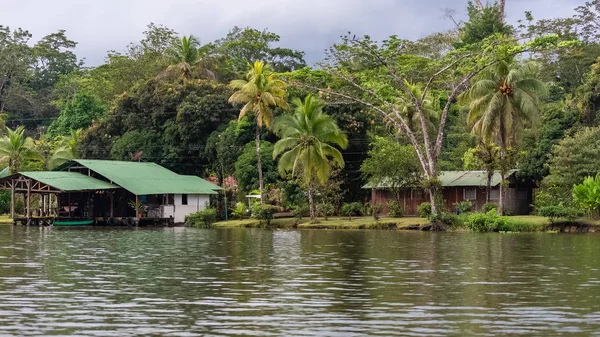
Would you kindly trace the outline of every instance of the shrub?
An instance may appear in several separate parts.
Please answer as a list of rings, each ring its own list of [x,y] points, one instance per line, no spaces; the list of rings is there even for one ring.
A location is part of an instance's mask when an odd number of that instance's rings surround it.
[[[487,213],[491,211],[492,210],[496,210],[498,206],[497,205],[496,203],[492,202],[486,202],[482,207],[482,213]]]
[[[404,209],[398,201],[393,200],[389,202],[388,201],[387,207],[388,205],[388,215],[391,217],[398,218],[403,217],[404,213]]]
[[[242,219],[243,217],[248,215],[247,209],[245,204],[240,202],[237,202],[235,206],[232,212],[232,213],[235,218]]]
[[[365,216],[367,216],[372,215],[372,211],[373,211],[370,203],[363,203],[365,204],[361,204],[361,206],[359,210],[360,215]]]
[[[262,205],[258,203],[256,203],[256,204],[252,206],[252,216],[260,221],[261,225],[263,221],[265,221],[267,226],[269,226],[271,221],[272,220],[274,215],[278,210],[278,208],[274,206],[270,205]]]
[[[362,204],[358,202],[354,202],[352,203],[344,203],[341,210],[342,215],[347,216],[348,216],[350,221],[352,220],[352,216],[360,215],[361,214]]]
[[[333,205],[329,203],[323,203],[317,205],[317,213],[321,216],[325,218],[325,220],[327,220],[329,216],[333,215],[335,209]]]
[[[496,210],[493,209],[486,213],[471,213],[466,219],[464,223],[465,227],[476,232],[518,232],[532,230],[531,225],[525,222],[516,221],[504,216],[500,216],[496,214]]]
[[[454,204],[456,210],[458,214],[467,213],[471,212],[473,208],[473,204],[472,202],[467,200],[468,201],[462,201]]]
[[[572,221],[580,215],[579,210],[572,207],[565,206],[561,203],[558,205],[553,205],[543,206],[538,208],[536,213],[541,216],[548,217],[550,222],[550,223],[554,223],[556,220],[561,218],[570,221]]]
[[[298,219],[300,219],[309,212],[309,208],[308,205],[304,204],[299,204],[292,207],[292,216],[293,216]]]
[[[419,217],[424,218],[428,218],[430,217],[432,212],[431,208],[431,204],[428,202],[423,202],[425,203],[421,203],[418,207],[417,210]]]
[[[380,218],[380,216],[383,210],[383,204],[379,203],[373,203],[371,207],[373,219],[374,218],[377,222]]]
[[[210,228],[216,222],[217,218],[217,210],[214,208],[207,208],[207,209],[191,214],[185,217],[185,226],[192,226],[202,228]]]
[[[589,217],[596,217],[600,216],[600,172],[595,177],[587,176],[582,183],[573,186],[573,199],[581,208],[585,210]]]

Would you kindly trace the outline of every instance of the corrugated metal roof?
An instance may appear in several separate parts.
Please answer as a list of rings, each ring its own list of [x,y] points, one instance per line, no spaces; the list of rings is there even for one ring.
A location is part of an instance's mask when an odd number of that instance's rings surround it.
[[[99,190],[116,189],[120,187],[109,183],[80,173],[72,172],[40,171],[38,172],[20,172],[20,174],[24,176],[51,186],[62,191],[78,191]]]
[[[125,189],[136,195],[169,194],[216,194],[215,190],[221,189],[219,187],[210,183],[201,178],[194,176],[179,175],[155,163],[118,161],[77,159],[72,161],[77,163],[93,171]]]
[[[487,184],[487,171],[442,171],[439,176],[442,186],[446,187],[467,186],[472,186],[485,187]],[[392,188],[392,184],[384,181],[378,184],[368,183],[362,187],[369,190],[373,188],[378,189]],[[501,176],[499,171],[496,171],[492,177],[491,184],[492,187],[498,186],[501,181]],[[507,178],[516,172],[518,170],[511,170],[506,176]]]

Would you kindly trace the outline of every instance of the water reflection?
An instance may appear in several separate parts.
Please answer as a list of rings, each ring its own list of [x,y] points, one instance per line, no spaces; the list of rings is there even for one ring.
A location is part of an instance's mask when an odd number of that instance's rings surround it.
[[[587,336],[600,331],[600,278],[599,235],[518,234],[520,235],[375,231],[303,231],[159,229],[153,230],[119,230],[3,227],[0,231],[0,335],[160,336],[309,336],[412,336],[467,335],[497,336],[516,335],[558,335]]]

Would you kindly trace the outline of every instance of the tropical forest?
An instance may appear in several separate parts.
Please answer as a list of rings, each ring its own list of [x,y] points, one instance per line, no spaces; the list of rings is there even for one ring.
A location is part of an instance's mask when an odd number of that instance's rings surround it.
[[[534,12],[525,12],[518,21],[506,22],[505,1],[490,3],[479,1],[465,3],[468,20],[458,20],[454,11],[446,10],[445,19],[453,22],[454,28],[414,40],[404,40],[401,33],[391,31],[383,41],[349,32],[326,50],[321,61],[307,65],[304,51],[286,47],[277,33],[261,27],[233,27],[225,37],[201,44],[201,33],[176,31],[164,25],[149,23],[142,39],[106,53],[103,64],[91,67],[73,51],[77,45],[63,29],[34,41],[27,27],[0,26],[0,162],[9,172],[53,170],[71,159],[92,159],[153,162],[180,174],[200,176],[225,189],[212,199],[210,207],[188,218],[191,225],[210,226],[216,221],[235,219],[234,224],[257,222],[263,227],[276,223],[275,214],[287,213],[289,219],[279,223],[290,225],[386,227],[417,224],[435,230],[462,228],[478,231],[522,231],[561,221],[596,223],[600,213],[600,0],[593,0],[575,8],[573,16],[538,20]],[[442,172],[483,171],[488,179],[488,200],[482,208],[466,200],[449,206],[444,202]],[[532,187],[529,215],[517,217],[506,207],[509,186],[525,183]],[[416,215],[412,215],[395,195],[406,190],[423,195]],[[373,186],[388,185],[391,197],[381,202],[373,199]],[[500,193],[493,201],[489,200],[491,181],[494,176]],[[8,212],[10,193],[2,192],[0,212]]]

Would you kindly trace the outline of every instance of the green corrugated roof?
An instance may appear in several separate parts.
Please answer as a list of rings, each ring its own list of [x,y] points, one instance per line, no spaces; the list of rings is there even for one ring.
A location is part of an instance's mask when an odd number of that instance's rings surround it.
[[[75,162],[93,171],[134,194],[139,195],[164,194],[215,194],[219,187],[208,182],[196,176],[191,176],[179,175],[161,166],[154,163],[99,160],[92,160],[78,159],[71,162]]]
[[[63,191],[79,191],[98,190],[115,189],[119,187],[104,181],[79,173],[74,172],[41,171],[37,172],[19,172],[21,175],[41,182]]]
[[[487,185],[487,171],[442,171],[439,176],[442,186],[446,187],[467,186],[476,186],[483,187]],[[367,183],[363,188],[368,189],[381,189],[390,188],[392,184],[384,181],[378,184]],[[491,186],[496,186],[500,184],[501,180],[501,176],[499,171],[496,171],[492,177]],[[517,171],[512,169],[507,175],[508,177]]]

